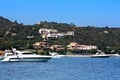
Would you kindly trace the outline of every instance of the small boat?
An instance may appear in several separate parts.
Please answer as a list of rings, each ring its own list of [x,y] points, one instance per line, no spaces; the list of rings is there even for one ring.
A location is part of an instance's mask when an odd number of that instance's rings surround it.
[[[15,61],[19,62],[24,61],[22,62],[27,61],[33,61],[31,62],[36,61],[45,62],[52,58],[52,56],[38,55],[35,54],[35,53],[28,51],[16,51],[12,52],[5,52],[5,54],[2,60],[0,61],[5,62],[15,62]]]
[[[62,58],[66,56],[64,55],[60,55],[59,53],[55,52],[49,52],[49,53],[52,57],[53,58]]]
[[[4,59],[2,58],[4,57],[0,56],[0,60]]]
[[[91,58],[109,58],[111,56],[105,55],[92,55]]]
[[[92,58],[109,58],[111,56],[104,54],[106,53],[100,51],[98,52],[94,55],[89,56]]]

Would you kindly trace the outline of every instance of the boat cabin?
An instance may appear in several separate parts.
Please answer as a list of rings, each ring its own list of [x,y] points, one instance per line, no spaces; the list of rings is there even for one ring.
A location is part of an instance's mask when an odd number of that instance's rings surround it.
[[[23,52],[19,51],[20,52],[16,51],[17,54],[20,55],[37,55],[35,53],[27,51],[21,51]]]

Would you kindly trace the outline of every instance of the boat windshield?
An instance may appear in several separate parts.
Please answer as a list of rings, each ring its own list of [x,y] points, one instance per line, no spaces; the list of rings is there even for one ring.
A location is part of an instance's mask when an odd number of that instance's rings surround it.
[[[12,56],[14,54],[7,54],[7,56]]]
[[[26,52],[21,54],[25,55],[34,55],[34,53],[28,52]]]

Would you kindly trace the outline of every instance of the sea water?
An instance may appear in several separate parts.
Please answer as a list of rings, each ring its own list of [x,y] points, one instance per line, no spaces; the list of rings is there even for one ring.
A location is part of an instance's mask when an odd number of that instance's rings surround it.
[[[113,58],[68,58],[52,59],[47,62],[0,62],[0,80],[120,80],[120,58],[116,57],[111,57]]]

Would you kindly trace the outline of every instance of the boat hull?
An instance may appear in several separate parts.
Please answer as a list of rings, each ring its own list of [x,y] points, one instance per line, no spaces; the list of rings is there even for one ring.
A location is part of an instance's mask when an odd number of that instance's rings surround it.
[[[50,59],[31,59],[27,58],[19,59],[15,59],[11,58],[9,61],[10,62],[14,62],[12,61],[16,62],[14,61],[19,62],[46,62]]]
[[[14,58],[6,58],[1,61],[4,62],[46,62],[50,59],[52,58],[50,57],[34,57],[36,58],[32,57],[28,57],[20,58],[16,57],[18,58],[12,57]]]

